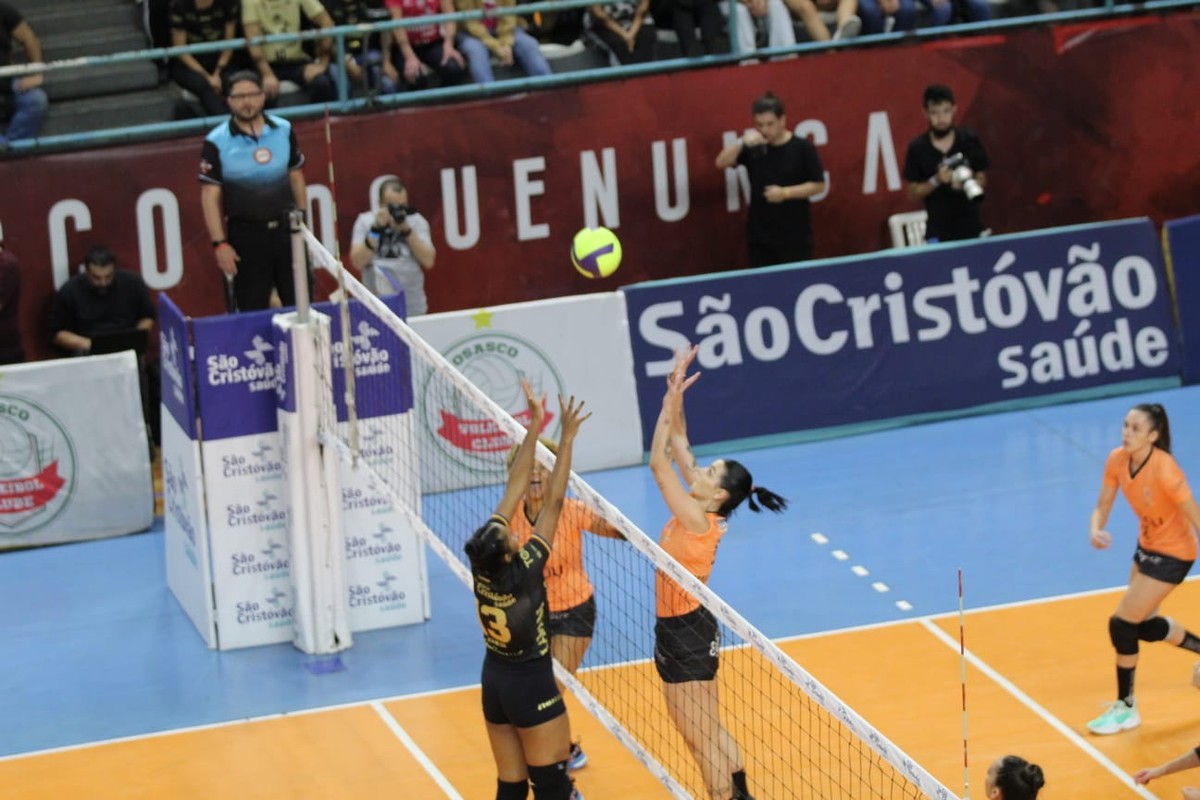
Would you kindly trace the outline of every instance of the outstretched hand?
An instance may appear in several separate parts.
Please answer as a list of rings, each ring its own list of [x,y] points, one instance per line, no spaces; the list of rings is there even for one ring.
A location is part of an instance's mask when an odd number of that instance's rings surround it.
[[[527,378],[523,377],[519,381],[526,400],[530,416],[528,428],[539,434],[544,424],[546,400],[545,394],[540,398],[536,397],[530,383]]]
[[[676,353],[675,363],[667,378],[668,388],[664,400],[664,407],[674,410],[682,405],[682,394],[701,376],[699,372],[687,377],[687,371],[694,360],[698,350],[697,346],[689,345]]]
[[[584,401],[580,400],[577,402],[573,394],[565,403],[561,394],[558,398],[560,407],[562,411],[561,421],[562,431],[560,443],[573,440],[582,423],[592,416],[592,412],[583,413]]]

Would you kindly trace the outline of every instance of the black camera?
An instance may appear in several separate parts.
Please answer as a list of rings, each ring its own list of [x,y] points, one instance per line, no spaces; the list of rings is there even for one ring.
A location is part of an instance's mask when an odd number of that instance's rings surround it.
[[[952,172],[953,178],[960,184],[967,199],[971,201],[977,201],[981,199],[984,193],[983,187],[974,177],[974,173],[965,156],[961,152],[950,155],[943,159],[940,166],[949,168]]]
[[[390,215],[396,224],[400,224],[404,223],[408,215],[416,213],[416,209],[410,206],[398,203],[388,203],[387,208]]]

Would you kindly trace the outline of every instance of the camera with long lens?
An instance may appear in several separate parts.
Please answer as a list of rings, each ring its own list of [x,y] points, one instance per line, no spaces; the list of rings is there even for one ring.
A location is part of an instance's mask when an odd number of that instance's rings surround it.
[[[388,203],[387,208],[392,220],[398,225],[403,224],[409,214],[416,213],[416,208],[399,203]]]
[[[940,166],[951,169],[953,181],[959,184],[967,199],[971,201],[977,201],[983,197],[984,187],[975,179],[974,174],[965,156],[961,153],[956,153],[943,159]]]

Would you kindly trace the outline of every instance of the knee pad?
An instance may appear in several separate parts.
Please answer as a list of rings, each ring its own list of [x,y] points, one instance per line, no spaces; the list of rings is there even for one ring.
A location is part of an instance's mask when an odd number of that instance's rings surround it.
[[[1169,635],[1170,625],[1170,619],[1163,617],[1157,616],[1144,621],[1137,626],[1137,630],[1139,639],[1148,642],[1156,642],[1164,640]]]
[[[1110,639],[1118,655],[1135,655],[1139,652],[1138,633],[1138,625],[1124,620],[1114,615],[1110,617],[1109,624]]]
[[[497,780],[498,786],[495,800],[526,800],[528,793],[528,780],[524,780],[519,782],[508,782]]]
[[[573,783],[568,775],[566,760],[555,764],[537,767],[533,766],[527,767],[533,787],[534,800],[570,800],[573,787]]]

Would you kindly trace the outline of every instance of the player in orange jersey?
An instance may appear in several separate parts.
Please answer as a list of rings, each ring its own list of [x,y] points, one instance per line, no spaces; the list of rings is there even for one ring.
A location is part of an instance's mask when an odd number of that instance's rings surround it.
[[[1090,520],[1090,540],[1093,547],[1101,549],[1109,547],[1113,539],[1105,529],[1118,488],[1122,491],[1139,521],[1138,545],[1134,554],[1129,585],[1109,621],[1110,637],[1116,652],[1117,698],[1104,713],[1087,724],[1093,734],[1111,734],[1137,727],[1141,722],[1134,700],[1134,673],[1138,658],[1139,641],[1163,641],[1200,654],[1200,639],[1169,618],[1158,615],[1158,608],[1171,591],[1183,581],[1197,555],[1197,530],[1200,526],[1200,511],[1183,473],[1170,453],[1170,432],[1167,414],[1160,404],[1137,404],[1125,415],[1121,446],[1110,452],[1105,465],[1101,491]]]
[[[547,598],[551,655],[572,675],[576,674],[593,636],[596,618],[594,591],[584,565],[583,530],[608,538],[623,538],[622,534],[597,515],[583,502],[575,498],[565,498],[556,529],[555,544],[544,567]],[[545,487],[551,473],[535,462],[528,487],[510,523],[521,545],[529,540],[545,505]],[[587,757],[578,741],[572,740],[568,766],[572,771],[587,765]],[[557,444],[551,439],[542,436],[541,443],[557,455]],[[518,452],[515,446],[509,453],[510,468]]]
[[[711,800],[752,800],[738,744],[720,720],[718,685],[715,678],[719,663],[720,636],[717,620],[697,599],[660,571],[656,575],[655,665],[664,685],[664,695],[671,719],[681,733],[699,767]],[[727,517],[748,497],[750,510],[758,512],[761,506],[778,513],[786,508],[786,500],[764,488],[754,486],[750,473],[738,462],[722,458],[703,468],[695,462],[687,437],[682,395],[700,375],[686,376],[697,350],[690,346],[677,355],[652,440],[649,465],[672,517],[661,532],[660,546],[696,577],[705,583],[712,571],[719,542],[727,530]],[[672,468],[673,461],[683,478],[682,484]]]

